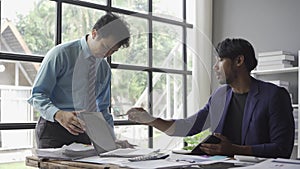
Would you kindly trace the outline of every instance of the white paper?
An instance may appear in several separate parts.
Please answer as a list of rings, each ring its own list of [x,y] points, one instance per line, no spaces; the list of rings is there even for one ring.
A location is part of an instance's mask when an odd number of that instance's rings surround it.
[[[69,145],[65,145],[61,148],[64,149],[66,151],[79,152],[83,152],[87,151],[94,150],[94,147],[91,145],[84,144],[80,143],[73,143]]]
[[[234,158],[242,162],[250,162],[254,163],[261,162],[265,160],[267,160],[267,158],[257,157],[253,156],[239,155],[235,155]]]
[[[254,165],[245,167],[231,168],[234,169],[245,169],[243,168],[252,169],[299,169],[300,167],[300,162],[299,160],[281,159],[269,159],[263,162],[259,163],[258,163]]]
[[[130,148],[121,148],[119,149],[113,150],[105,153],[101,153],[100,156],[103,157],[133,157],[145,155],[151,153],[155,151],[155,149],[143,148],[138,148],[134,149]]]
[[[188,167],[194,165],[205,165],[222,162],[228,160],[228,157],[224,156],[203,156],[187,155],[177,154],[171,153],[169,157],[165,159],[153,160],[140,161],[132,162],[128,161],[129,158],[111,157],[104,157],[96,156],[75,160],[75,161],[91,163],[104,164],[112,164],[117,165],[121,167],[133,168],[138,169],[147,169],[174,168],[183,168]],[[151,149],[149,149],[153,151],[155,150]]]
[[[71,160],[86,157],[93,156],[97,154],[93,146],[79,143],[73,143],[70,145],[65,145],[61,148],[52,148],[36,149],[34,150],[34,154],[40,158],[58,159],[67,160]]]

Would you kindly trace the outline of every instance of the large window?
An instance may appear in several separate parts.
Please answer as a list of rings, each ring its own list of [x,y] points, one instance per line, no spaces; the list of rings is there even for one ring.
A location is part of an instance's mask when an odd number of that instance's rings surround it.
[[[0,156],[10,150],[27,156],[30,151],[26,151],[35,146],[34,131],[35,124],[39,116],[39,112],[34,110],[27,103],[35,77],[45,54],[55,45],[79,38],[91,32],[92,27],[96,20],[108,11],[118,14],[130,24],[131,38],[130,47],[120,50],[108,59],[112,69],[111,94],[111,112],[114,118],[117,138],[124,139],[144,147],[172,148],[182,145],[182,140],[175,140],[152,128],[142,125],[135,125],[127,120],[127,116],[122,116],[128,109],[134,106],[142,106],[152,114],[164,118],[181,118],[186,116],[188,97],[191,87],[192,63],[191,54],[187,46],[187,31],[192,28],[192,24],[187,23],[188,18],[186,13],[186,0],[178,0],[170,2],[169,0],[86,0],[82,1],[64,0],[0,0],[1,16],[0,77]],[[13,159],[1,159],[0,163],[11,162]],[[23,139],[22,144],[16,144],[12,141]]]

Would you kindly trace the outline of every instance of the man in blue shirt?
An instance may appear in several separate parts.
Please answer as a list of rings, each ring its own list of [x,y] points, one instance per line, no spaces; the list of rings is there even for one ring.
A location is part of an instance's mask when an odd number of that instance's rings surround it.
[[[250,73],[257,66],[257,61],[253,47],[249,42],[243,39],[226,39],[219,43],[216,49],[218,56],[216,56],[216,62],[213,68],[216,74],[217,79],[222,85],[213,92],[206,105],[195,114],[184,119],[165,120],[160,118],[156,118],[147,113],[143,108],[134,108],[128,111],[129,119],[133,121],[146,124],[154,127],[172,136],[190,136],[198,133],[205,129],[209,124],[211,129],[221,141],[219,144],[201,144],[200,149],[204,152],[210,155],[225,155],[229,156],[238,155],[249,155],[261,157],[276,158],[290,158],[294,144],[295,125],[293,115],[293,110],[290,97],[286,89],[282,87],[253,78]],[[207,119],[209,123],[206,123]]]
[[[77,116],[80,111],[94,111],[101,112],[110,126],[113,127],[113,119],[108,109],[110,104],[110,90],[111,70],[109,65],[104,58],[110,56],[121,47],[128,47],[130,36],[129,29],[127,23],[114,14],[108,13],[98,20],[94,26],[90,34],[86,35],[80,39],[62,44],[56,46],[49,51],[42,62],[41,67],[36,77],[33,88],[31,97],[28,101],[34,108],[40,112],[41,116],[36,127],[36,135],[38,148],[55,148],[70,144],[74,142],[88,144],[91,142],[85,131],[85,125]],[[94,81],[93,90],[95,103],[89,103],[89,91],[90,85],[89,74],[90,64],[94,64]],[[96,104],[93,109],[89,110],[89,104]]]

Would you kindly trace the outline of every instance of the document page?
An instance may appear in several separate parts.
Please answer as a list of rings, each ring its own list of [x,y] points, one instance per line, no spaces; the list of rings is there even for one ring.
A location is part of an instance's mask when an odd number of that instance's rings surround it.
[[[147,148],[133,148],[135,149],[129,148],[120,148],[118,149],[103,153],[100,154],[100,157],[127,157],[127,158],[139,156],[145,155],[153,152],[157,150],[153,149]]]
[[[265,161],[251,166],[243,167],[233,168],[236,169],[245,169],[243,168],[252,169],[299,169],[300,167],[300,160],[282,159],[269,159]]]

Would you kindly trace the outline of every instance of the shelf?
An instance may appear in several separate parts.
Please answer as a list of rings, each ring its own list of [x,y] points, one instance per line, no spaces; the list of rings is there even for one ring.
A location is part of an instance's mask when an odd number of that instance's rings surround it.
[[[292,107],[295,108],[299,108],[299,105],[297,104],[292,104]]]
[[[255,70],[251,72],[251,74],[256,75],[263,75],[272,74],[283,73],[287,73],[298,72],[299,68],[300,67],[293,67],[289,68],[278,69],[266,70]]]

